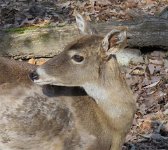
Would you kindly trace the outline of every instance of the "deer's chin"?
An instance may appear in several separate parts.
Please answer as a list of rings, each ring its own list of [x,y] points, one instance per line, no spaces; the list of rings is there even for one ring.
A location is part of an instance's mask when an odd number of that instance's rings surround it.
[[[63,86],[71,86],[71,85],[67,83],[63,83],[56,81],[51,80],[53,81],[50,80],[42,80],[38,79],[40,80],[35,80],[34,83],[40,85],[50,85]]]
[[[38,79],[40,80],[34,80],[34,83],[40,85],[52,84],[52,82],[50,81],[45,81]]]
[[[37,80],[33,80],[34,83],[40,85],[48,85],[46,84],[53,85],[59,85],[59,82],[54,81],[53,79],[46,79],[48,80],[43,79],[39,79]]]

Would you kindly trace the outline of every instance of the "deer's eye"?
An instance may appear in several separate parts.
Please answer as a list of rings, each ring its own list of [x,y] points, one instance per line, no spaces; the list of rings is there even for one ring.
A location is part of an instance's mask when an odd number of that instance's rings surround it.
[[[84,59],[84,57],[79,55],[73,55],[72,58],[73,60],[79,63],[83,61]]]

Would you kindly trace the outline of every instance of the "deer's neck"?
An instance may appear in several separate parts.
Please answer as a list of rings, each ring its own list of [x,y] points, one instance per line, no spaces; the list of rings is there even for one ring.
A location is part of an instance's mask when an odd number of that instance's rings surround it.
[[[95,99],[96,102],[99,106],[106,114],[109,117],[114,118],[118,118],[129,111],[128,109],[130,109],[131,105],[134,104],[134,100],[133,100],[131,92],[127,85],[125,81],[122,77],[118,66],[114,66],[110,68],[105,68],[101,71],[103,72],[99,79],[100,82],[94,83],[86,83],[84,86],[84,88],[88,94],[90,96]]]

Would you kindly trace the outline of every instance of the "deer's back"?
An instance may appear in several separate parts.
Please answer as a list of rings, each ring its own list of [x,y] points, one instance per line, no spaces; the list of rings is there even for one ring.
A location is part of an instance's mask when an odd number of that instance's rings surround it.
[[[74,87],[63,87],[46,85],[42,87],[34,85],[29,79],[28,76],[29,71],[34,69],[34,66],[27,64],[14,61],[2,58],[0,60],[0,119],[0,149],[9,150],[22,150],[26,149],[33,150],[79,150],[94,149],[99,150],[109,148],[111,142],[110,133],[107,126],[108,122],[105,118],[93,99],[86,95],[82,88]]]
[[[28,77],[28,73],[36,68],[36,66],[32,65],[29,64],[25,62],[21,62],[5,58],[1,57],[0,58],[0,85],[4,83],[14,83],[21,84],[19,83],[24,84],[22,83],[26,84],[30,84],[32,83]]]
[[[34,86],[30,88],[17,87],[18,89],[11,91],[11,94],[6,95],[0,94],[0,137],[0,149],[19,150],[23,149],[38,150],[75,150],[84,149],[82,150],[90,149],[103,150],[109,149],[111,141],[110,134],[110,130],[108,130],[107,125],[106,119],[102,119],[100,110],[98,110],[97,106],[93,100],[84,93],[81,89],[63,89],[63,86],[61,90],[57,86],[55,92],[50,95],[50,97],[43,94],[42,89]],[[68,93],[68,95],[64,94],[62,90],[66,90]],[[78,95],[74,94],[74,90],[78,90]]]

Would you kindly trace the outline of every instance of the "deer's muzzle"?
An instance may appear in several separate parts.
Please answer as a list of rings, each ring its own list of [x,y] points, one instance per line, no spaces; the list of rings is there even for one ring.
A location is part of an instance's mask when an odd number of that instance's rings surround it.
[[[36,70],[32,72],[29,74],[30,79],[33,81],[38,80],[39,79],[39,75],[37,74]]]

